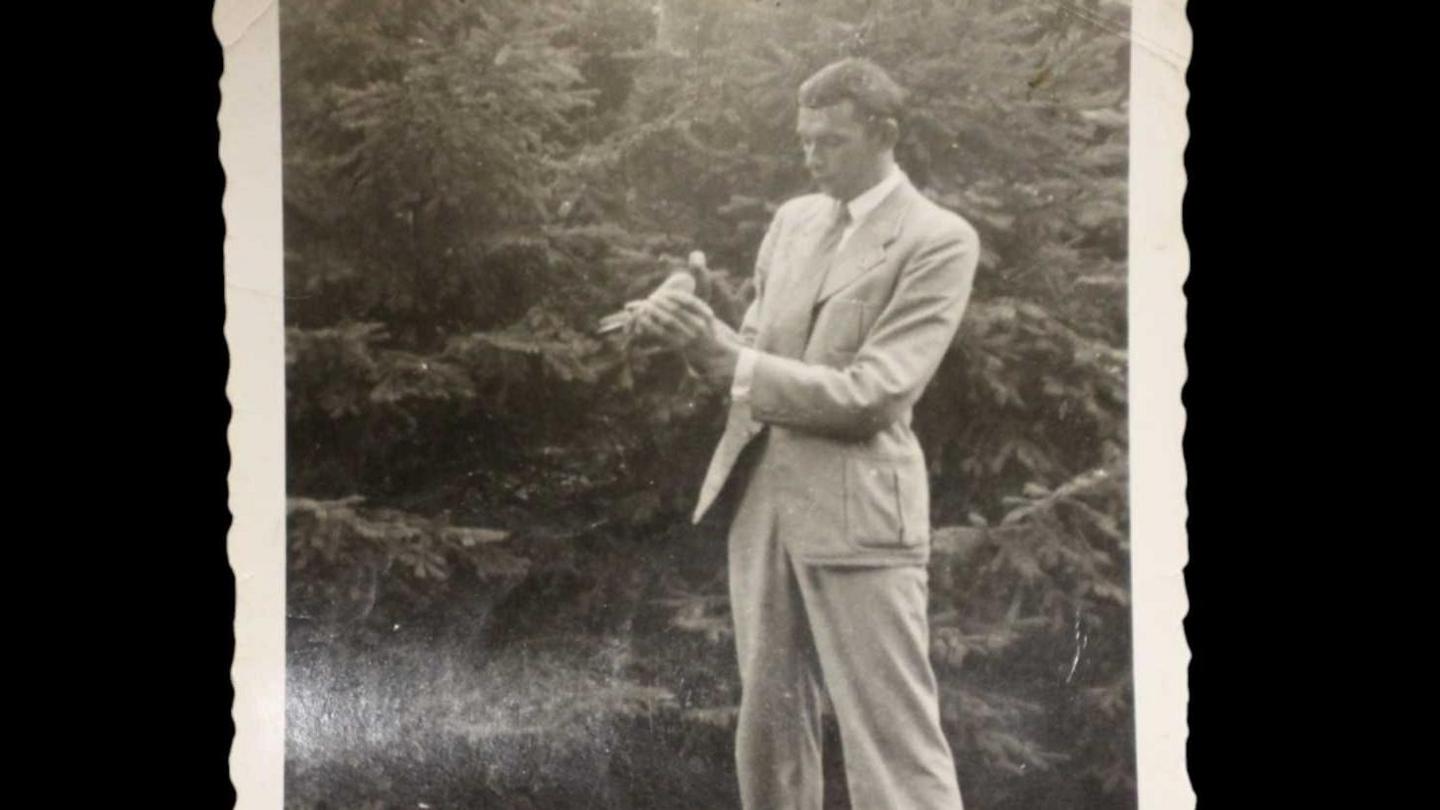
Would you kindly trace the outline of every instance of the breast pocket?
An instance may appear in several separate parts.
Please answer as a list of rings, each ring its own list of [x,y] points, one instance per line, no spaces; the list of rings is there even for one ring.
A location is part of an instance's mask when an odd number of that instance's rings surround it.
[[[810,345],[821,351],[833,354],[854,353],[860,348],[879,308],[865,301],[853,299],[834,298],[825,302],[817,315],[810,339]]]
[[[928,484],[923,463],[906,459],[892,460],[850,455],[846,461],[845,501],[847,534],[855,545],[866,548],[901,548],[919,545],[928,538]]]

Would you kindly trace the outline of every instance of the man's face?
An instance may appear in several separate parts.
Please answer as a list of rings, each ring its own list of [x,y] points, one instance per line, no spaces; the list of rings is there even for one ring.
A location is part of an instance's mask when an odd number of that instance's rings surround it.
[[[798,115],[797,131],[804,153],[806,166],[822,192],[846,202],[882,179],[883,158],[889,149],[883,138],[866,128],[857,116],[853,102],[847,99],[835,105],[821,108],[800,107]]]

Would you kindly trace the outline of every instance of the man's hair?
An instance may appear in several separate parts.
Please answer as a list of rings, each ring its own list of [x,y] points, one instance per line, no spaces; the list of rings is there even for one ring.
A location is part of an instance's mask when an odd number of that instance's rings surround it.
[[[858,118],[871,125],[888,118],[900,123],[903,119],[906,93],[881,67],[866,59],[851,57],[829,64],[815,73],[800,86],[798,96],[799,106],[811,108],[829,107],[847,100],[853,103]]]

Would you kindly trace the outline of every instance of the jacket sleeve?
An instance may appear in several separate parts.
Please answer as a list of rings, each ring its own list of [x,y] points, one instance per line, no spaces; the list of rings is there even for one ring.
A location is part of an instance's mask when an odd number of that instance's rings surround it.
[[[714,322],[717,338],[732,345],[748,347],[754,345],[772,256],[782,228],[782,216],[785,210],[783,205],[772,218],[758,252],[753,276],[755,291],[754,298],[747,308],[738,331],[717,318]],[[720,388],[728,389],[731,384],[732,369],[722,362],[718,355],[711,355],[698,350],[686,353],[686,361],[708,384]]]
[[[853,440],[867,439],[903,416],[923,392],[953,340],[969,298],[979,254],[978,236],[967,224],[960,223],[919,247],[902,268],[895,290],[858,351],[845,367],[837,368],[764,353],[757,356],[750,397],[753,418],[758,421]]]

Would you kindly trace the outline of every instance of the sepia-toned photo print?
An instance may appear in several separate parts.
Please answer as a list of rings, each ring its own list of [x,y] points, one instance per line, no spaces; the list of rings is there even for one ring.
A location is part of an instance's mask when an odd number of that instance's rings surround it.
[[[1118,810],[1194,807],[1184,775],[1183,465],[1180,459],[1184,246],[1179,233],[1187,37],[1182,6],[1123,0],[284,0],[216,10],[227,59],[221,120],[227,194],[232,480],[237,607],[235,780],[240,806],[312,810]]]

